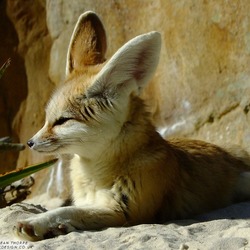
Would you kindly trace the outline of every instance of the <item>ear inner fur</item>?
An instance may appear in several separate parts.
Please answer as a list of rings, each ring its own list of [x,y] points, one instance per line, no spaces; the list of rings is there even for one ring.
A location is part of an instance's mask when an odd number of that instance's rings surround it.
[[[67,56],[66,75],[70,74],[75,70],[81,70],[82,67],[90,65],[94,65],[102,63],[105,61],[105,55],[107,46],[105,30],[98,16],[94,12],[88,11],[79,17],[77,24],[72,35],[69,47]]]
[[[97,76],[95,81],[92,86],[88,90],[88,95],[96,95],[100,94],[108,96],[114,95],[115,92],[119,94],[124,93],[130,94],[133,92],[140,95],[140,90],[146,86],[156,69],[159,61],[160,52],[161,44],[161,36],[157,31],[153,31],[148,33],[140,35],[132,39],[120,48],[104,66]]]

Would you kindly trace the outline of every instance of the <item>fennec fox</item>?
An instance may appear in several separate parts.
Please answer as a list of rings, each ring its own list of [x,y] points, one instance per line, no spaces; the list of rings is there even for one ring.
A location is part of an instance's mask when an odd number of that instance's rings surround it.
[[[105,63],[106,40],[105,31],[101,22],[94,12],[87,12],[80,16],[72,36],[67,56],[66,79],[64,85],[54,93],[46,108],[46,123],[28,143],[31,148],[41,153],[70,154],[74,155],[71,162],[71,172],[74,206],[63,207],[33,216],[17,223],[15,231],[18,236],[33,241],[68,233],[77,230],[94,230],[108,227],[133,225],[141,223],[160,223],[168,220],[186,218],[214,209],[225,206],[236,200],[243,200],[250,197],[250,175],[247,157],[240,153],[230,153],[217,146],[196,140],[164,140],[156,131],[150,120],[150,116],[139,93],[150,80],[158,64],[161,44],[161,35],[157,32],[152,32],[135,37],[118,50],[110,60]]]

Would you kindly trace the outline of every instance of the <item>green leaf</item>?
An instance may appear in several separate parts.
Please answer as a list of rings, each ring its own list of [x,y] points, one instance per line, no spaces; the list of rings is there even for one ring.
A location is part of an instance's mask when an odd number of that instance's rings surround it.
[[[0,151],[12,151],[10,150],[16,151],[20,151],[25,149],[25,145],[19,143],[15,143],[3,142],[0,141]]]
[[[7,68],[7,66],[8,68],[11,62],[11,59],[10,58],[1,66],[0,71],[0,79],[2,77],[4,73]]]
[[[47,168],[55,163],[58,159],[54,159],[47,162],[42,163],[27,167],[28,168],[19,169],[12,171],[2,175],[0,175],[0,188],[6,187],[7,186],[14,182],[19,180],[32,174],[43,169]]]
[[[0,151],[20,151],[25,149],[25,145],[24,145],[20,143],[12,143],[12,141],[10,137],[3,137],[1,138],[0,139]]]

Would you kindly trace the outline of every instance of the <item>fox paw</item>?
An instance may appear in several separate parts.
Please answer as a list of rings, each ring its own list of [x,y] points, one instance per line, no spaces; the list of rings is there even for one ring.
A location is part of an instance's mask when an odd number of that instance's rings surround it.
[[[53,222],[44,220],[44,218],[30,218],[19,222],[18,222],[16,226],[14,226],[13,230],[15,235],[18,237],[26,240],[35,241],[51,238],[56,236],[63,235],[76,230],[69,222],[70,221],[63,221]]]

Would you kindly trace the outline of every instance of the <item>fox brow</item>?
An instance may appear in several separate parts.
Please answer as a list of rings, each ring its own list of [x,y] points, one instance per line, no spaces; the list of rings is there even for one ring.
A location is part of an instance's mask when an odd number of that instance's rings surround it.
[[[68,99],[67,101],[69,105],[67,105],[68,107],[68,112],[72,113],[75,117],[79,117],[80,116],[83,120],[88,121],[91,119],[96,119],[98,114],[98,113],[108,111],[106,110],[111,111],[111,110],[114,106],[112,101],[111,100],[107,98],[103,98],[103,97],[98,95],[91,97],[86,96],[86,94],[83,94],[78,96],[73,99]]]

